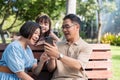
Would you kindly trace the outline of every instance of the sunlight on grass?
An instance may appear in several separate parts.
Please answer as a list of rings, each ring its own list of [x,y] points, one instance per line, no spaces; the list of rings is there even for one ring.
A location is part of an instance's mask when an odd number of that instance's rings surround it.
[[[120,46],[111,46],[112,58],[112,67],[113,77],[109,80],[120,80]]]

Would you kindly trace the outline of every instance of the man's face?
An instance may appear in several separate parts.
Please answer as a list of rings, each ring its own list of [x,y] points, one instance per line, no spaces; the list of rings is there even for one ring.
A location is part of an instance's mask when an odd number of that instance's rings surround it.
[[[74,40],[79,33],[79,31],[78,33],[79,29],[77,23],[72,22],[70,19],[67,19],[63,21],[62,30],[67,40]]]

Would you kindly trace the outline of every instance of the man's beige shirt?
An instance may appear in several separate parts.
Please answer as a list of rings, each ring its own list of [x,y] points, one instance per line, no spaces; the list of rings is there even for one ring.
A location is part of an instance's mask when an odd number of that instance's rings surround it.
[[[83,70],[84,70],[89,60],[90,56],[90,55],[92,51],[91,47],[89,47],[88,43],[87,43],[83,40],[80,38],[78,41],[71,45],[69,45],[67,41],[59,42],[57,45],[60,53],[64,54],[65,55],[78,60],[82,66]],[[57,60],[57,67],[53,75],[52,80],[85,80],[84,78],[83,71],[79,71],[71,68],[63,63],[59,60]]]

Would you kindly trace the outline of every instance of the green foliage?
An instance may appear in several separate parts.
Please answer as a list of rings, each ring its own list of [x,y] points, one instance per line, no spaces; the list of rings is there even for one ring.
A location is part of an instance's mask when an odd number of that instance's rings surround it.
[[[58,37],[61,38],[63,37],[63,33],[60,27],[58,30]]]
[[[84,31],[80,31],[80,35],[84,40],[86,37],[86,36]]]
[[[115,45],[120,46],[120,35],[116,35],[116,36],[112,44]]]
[[[1,24],[0,22],[1,25],[2,23],[3,19],[4,21],[8,20],[6,19],[9,18],[14,15],[16,17],[13,17],[13,21],[12,19],[11,24],[13,23],[16,18],[19,22],[19,20],[22,22],[30,20],[35,20],[36,16],[37,16],[42,13],[48,14],[53,20],[55,20],[59,18],[61,14],[61,13],[65,13],[65,0],[44,0],[46,1],[42,0],[18,0],[14,1],[10,0],[0,0],[0,13],[1,11],[0,15],[1,21],[0,19]],[[10,28],[9,27],[12,25],[10,25],[6,27]],[[0,27],[3,27],[3,25],[2,25]],[[12,27],[13,29],[13,25],[15,27],[13,24]],[[6,25],[6,24],[4,25],[5,27]],[[7,29],[7,28],[3,28],[6,29]]]
[[[119,34],[117,35],[109,33],[104,34],[101,38],[101,42],[104,43],[114,45],[120,46],[120,35]]]
[[[103,10],[101,11],[107,13],[110,12],[114,12],[112,11],[116,10],[116,8],[115,1],[112,1],[108,2],[110,1],[106,2],[108,1],[103,1],[103,6],[101,10]]]
[[[77,14],[78,14],[83,17],[84,17],[86,21],[90,20],[93,19],[91,20],[95,19],[96,10],[98,10],[98,6],[96,4],[95,0],[84,1],[84,2],[80,0],[77,0]]]
[[[65,13],[65,7],[64,9],[65,5],[65,0],[44,0],[46,1],[42,0],[37,0],[33,2],[26,6],[30,7],[26,10],[25,9],[26,13],[27,14],[23,15],[23,18],[26,20],[34,20],[36,16],[43,13],[47,14],[53,19],[58,19],[60,15],[61,12]]]
[[[90,28],[91,27],[96,26],[96,22],[95,24],[96,20],[96,11],[100,9],[99,8],[95,1],[96,0],[89,0],[85,1],[81,0],[77,0],[77,14],[80,16],[81,20],[83,23],[81,26],[81,30],[85,32],[87,32],[85,31],[89,32],[91,31],[87,31],[88,27]]]
[[[104,34],[101,38],[101,42],[103,43],[110,44],[115,40],[115,35],[114,35],[110,33],[108,33]]]
[[[3,35],[2,40],[5,44],[5,40],[4,33],[7,32],[18,32],[19,29],[21,25],[22,24],[26,21],[30,20],[34,21],[36,17],[37,16],[42,13],[44,13],[48,15],[54,20],[58,20],[59,16],[60,18],[61,13],[65,13],[65,7],[66,3],[64,2],[67,0],[0,0],[0,35]]]

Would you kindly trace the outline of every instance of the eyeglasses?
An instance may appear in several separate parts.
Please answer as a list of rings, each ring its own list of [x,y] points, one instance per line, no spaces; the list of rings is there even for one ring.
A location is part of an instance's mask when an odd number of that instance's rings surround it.
[[[65,24],[66,25],[62,25],[62,29],[68,29],[76,24],[71,25]]]

